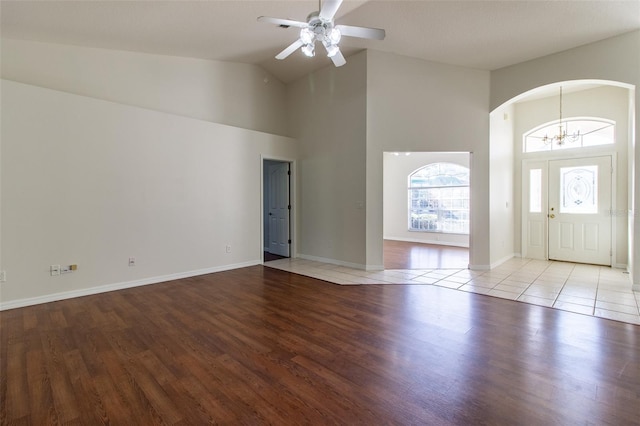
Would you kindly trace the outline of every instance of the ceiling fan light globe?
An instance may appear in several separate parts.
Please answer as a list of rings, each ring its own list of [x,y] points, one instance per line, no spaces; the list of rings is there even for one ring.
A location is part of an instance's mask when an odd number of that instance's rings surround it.
[[[328,38],[330,43],[334,45],[338,44],[341,38],[341,34],[340,30],[334,27],[329,31]]]
[[[332,57],[336,55],[339,51],[339,47],[338,46],[334,44],[331,44],[326,46],[327,54],[327,56],[331,58]]]
[[[303,42],[306,45],[311,44],[314,40],[314,33],[311,29],[307,28],[303,28],[300,32],[300,38]]]
[[[315,54],[314,44],[310,43],[309,44],[305,44],[301,49],[304,54],[308,57],[313,57]]]

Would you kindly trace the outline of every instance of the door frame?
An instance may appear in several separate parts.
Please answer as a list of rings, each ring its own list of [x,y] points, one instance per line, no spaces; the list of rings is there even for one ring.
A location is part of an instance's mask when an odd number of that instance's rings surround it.
[[[617,154],[614,150],[604,152],[594,152],[586,156],[584,152],[572,154],[566,153],[561,156],[557,155],[522,159],[521,167],[521,195],[520,199],[521,219],[521,256],[527,259],[527,221],[528,213],[525,208],[529,204],[525,199],[529,194],[529,190],[526,186],[529,180],[525,175],[525,170],[528,170],[527,165],[531,163],[539,163],[543,162],[547,165],[544,168],[546,175],[542,177],[548,188],[549,183],[548,178],[549,162],[557,160],[570,160],[585,159],[610,156],[611,158],[612,171],[611,182],[611,210],[615,210],[617,205]],[[614,218],[613,212],[610,212],[611,232],[610,238],[611,250],[611,267],[618,267],[616,260],[617,258],[617,222]],[[549,260],[549,218],[546,216],[544,227],[544,259],[540,260]],[[543,202],[543,211],[546,213],[548,209],[548,196]]]
[[[265,183],[264,178],[266,161],[272,161],[284,163],[289,163],[290,168],[289,191],[289,201],[291,208],[289,215],[289,234],[291,242],[289,253],[291,258],[297,257],[297,243],[296,239],[297,233],[297,226],[296,173],[297,173],[296,160],[292,158],[264,155],[260,155],[260,160],[260,249],[260,259],[264,264],[264,242],[266,230],[264,222],[265,218],[264,212],[267,199],[265,192]]]

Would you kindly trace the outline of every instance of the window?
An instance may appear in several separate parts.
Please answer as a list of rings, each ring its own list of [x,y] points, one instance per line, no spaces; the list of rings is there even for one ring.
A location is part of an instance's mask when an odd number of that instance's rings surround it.
[[[567,138],[561,143],[552,138],[560,133],[560,124],[557,120],[551,123],[547,123],[532,130],[523,136],[523,152],[527,153],[534,152],[558,150],[610,144],[615,143],[615,122],[609,120],[596,118],[575,118],[562,120],[562,132],[567,132]]]
[[[530,172],[529,182],[530,186],[529,191],[530,198],[529,205],[529,213],[542,213],[542,169],[531,169]]]
[[[409,231],[416,231],[469,234],[469,168],[460,165],[449,163],[432,163],[416,171],[409,176],[408,194],[409,202]]]

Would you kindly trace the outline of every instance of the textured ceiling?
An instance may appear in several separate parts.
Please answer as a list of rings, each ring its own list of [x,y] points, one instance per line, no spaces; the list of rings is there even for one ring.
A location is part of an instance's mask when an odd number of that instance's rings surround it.
[[[274,60],[274,56],[297,38],[297,31],[256,22],[259,15],[305,20],[308,13],[318,9],[318,2],[301,0],[277,1],[263,0],[183,1],[8,1],[0,2],[1,32],[2,37],[161,54],[259,64],[284,82],[289,82],[332,62],[322,54],[310,60],[298,52],[283,61]],[[445,63],[481,69],[492,70],[631,31],[640,29],[640,0],[614,1],[484,1],[419,1],[381,0],[357,1],[345,0],[337,15],[336,22],[345,24],[383,28],[388,32],[384,42],[344,38],[340,45],[346,57],[364,48],[370,48]]]

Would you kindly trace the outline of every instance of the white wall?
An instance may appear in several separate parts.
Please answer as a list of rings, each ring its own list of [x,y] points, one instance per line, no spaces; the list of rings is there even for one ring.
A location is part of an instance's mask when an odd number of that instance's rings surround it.
[[[284,85],[263,69],[254,65],[93,48],[5,39],[0,44],[2,60],[1,66],[2,78],[87,96],[232,126],[282,135],[287,135]]]
[[[7,270],[7,282],[2,284],[2,308],[21,305],[259,263],[261,259],[261,155],[296,158],[296,142],[291,139],[3,80],[2,87],[1,228],[2,269]],[[79,264],[76,272],[56,277],[48,275],[51,264]],[[127,259],[136,256],[137,266],[129,268]],[[232,247],[231,253],[224,252],[226,244]]]
[[[469,153],[446,153],[412,152],[408,156],[403,153],[397,156],[390,152],[385,152],[383,158],[384,175],[383,180],[383,199],[384,239],[468,247],[469,235],[414,231],[408,231],[409,204],[408,197],[408,176],[417,170],[431,163],[444,162],[457,164],[469,168]]]
[[[537,87],[557,82],[586,79],[596,79],[623,83],[634,89],[635,106],[632,106],[635,115],[631,118],[636,122],[629,124],[635,137],[640,134],[640,72],[640,30],[616,37],[498,70],[491,72],[491,108],[494,109],[519,95]],[[640,226],[635,226],[634,221],[630,219],[630,269],[634,288],[640,290],[640,255]],[[634,184],[639,180],[637,164],[640,159],[640,149],[629,150],[629,158],[633,158],[633,163],[628,167],[631,171],[629,183],[631,191],[629,218],[634,219],[640,209],[640,186]],[[632,136],[630,140],[630,146],[636,146]]]
[[[330,65],[290,84],[287,88],[288,110],[291,133],[299,142],[298,182],[300,190],[297,195],[299,234],[298,256],[364,268],[366,263],[365,252],[365,232],[366,122],[366,51],[347,58],[347,64],[339,68]]]
[[[522,159],[547,159],[572,156],[580,157],[613,154],[616,161],[616,204],[612,209],[619,213],[614,216],[616,235],[616,257],[613,261],[614,266],[626,267],[628,260],[628,222],[626,213],[629,207],[628,198],[628,185],[629,177],[627,159],[629,142],[628,137],[629,119],[628,102],[629,90],[624,88],[613,86],[606,86],[598,88],[563,94],[563,117],[598,117],[614,120],[616,124],[616,144],[611,146],[592,147],[576,150],[565,150],[557,154],[553,152],[522,154],[522,136],[539,125],[558,119],[558,95],[526,102],[515,103],[515,126],[513,130],[515,155],[515,171],[517,215],[515,221],[515,247],[521,248],[521,218],[522,188],[520,184],[522,177]]]
[[[514,256],[514,224],[515,218],[514,185],[514,106],[506,106],[493,111],[490,116],[490,220],[491,238],[490,243],[491,265],[497,265]]]
[[[367,265],[382,265],[383,207],[383,151],[471,152],[471,207],[470,264],[472,268],[488,268],[490,263],[489,178],[489,72],[442,64],[381,52],[369,51],[367,57],[367,178]]]

